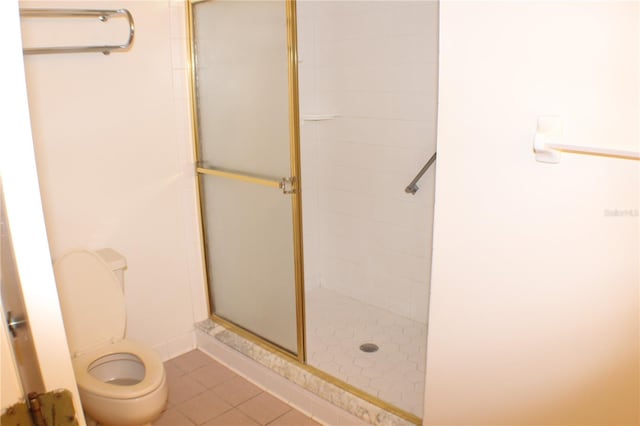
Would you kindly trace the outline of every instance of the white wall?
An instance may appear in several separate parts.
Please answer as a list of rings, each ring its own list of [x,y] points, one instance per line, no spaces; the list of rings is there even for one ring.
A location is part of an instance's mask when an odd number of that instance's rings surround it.
[[[564,154],[559,165],[537,163],[531,151],[537,116],[557,113],[565,119],[565,143],[640,151],[640,77],[639,57],[640,18],[638,2],[469,2],[445,1],[441,4],[440,35],[440,93],[434,250],[426,382],[425,417],[426,425],[636,425],[640,422],[639,343],[640,227],[639,223],[640,165],[637,161]],[[606,210],[630,210],[627,216],[607,216]]]
[[[87,8],[128,8],[135,18],[136,36],[133,48],[127,53],[97,54],[43,55],[26,57],[27,83],[38,167],[48,234],[54,261],[70,249],[112,247],[126,256],[125,292],[128,315],[127,335],[157,348],[165,359],[194,346],[193,322],[207,317],[201,264],[188,105],[185,16],[184,2],[150,1],[99,2],[92,1],[47,2],[22,1],[22,7],[45,6]],[[95,42],[98,37],[109,42],[126,40],[127,32],[123,22],[115,19],[107,23],[49,20],[23,20],[25,45],[32,46],[54,36],[66,43]]]
[[[301,142],[306,288],[324,287],[421,322],[426,323],[433,206],[434,171],[430,170],[420,183],[421,190],[414,196],[405,193],[404,189],[435,151],[437,68],[437,1],[409,2],[405,1],[331,2],[310,1],[298,3],[298,20],[300,73]],[[338,114],[337,118],[324,121],[304,121],[306,115]]]

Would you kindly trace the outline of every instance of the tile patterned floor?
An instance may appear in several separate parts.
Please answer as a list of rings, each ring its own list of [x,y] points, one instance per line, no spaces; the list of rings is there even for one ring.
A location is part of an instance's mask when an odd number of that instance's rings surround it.
[[[307,351],[309,364],[318,368],[364,391],[422,418],[426,352],[426,325],[394,314],[323,288],[307,290],[305,307],[307,320]],[[372,342],[379,346],[379,351],[372,353],[362,352],[359,348],[361,343]]]
[[[169,384],[169,400],[166,408],[161,417],[154,422],[152,426],[192,426],[196,425],[213,426],[256,426],[260,425],[281,426],[320,426],[320,424],[246,380],[202,352],[194,350],[166,362],[165,366]]]

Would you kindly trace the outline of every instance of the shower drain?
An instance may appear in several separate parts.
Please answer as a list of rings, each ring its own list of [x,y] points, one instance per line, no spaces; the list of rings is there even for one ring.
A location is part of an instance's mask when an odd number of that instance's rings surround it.
[[[370,353],[378,351],[379,348],[378,345],[377,345],[373,343],[365,343],[359,346],[360,350],[364,352]]]

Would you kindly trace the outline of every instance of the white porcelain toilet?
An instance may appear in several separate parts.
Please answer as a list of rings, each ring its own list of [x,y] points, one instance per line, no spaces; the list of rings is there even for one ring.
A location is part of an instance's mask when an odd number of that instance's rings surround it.
[[[125,338],[126,315],[123,288],[123,273],[126,266],[126,259],[112,249],[103,249],[95,252],[85,251],[72,251],[54,263],[54,267],[61,307],[75,374],[85,415],[102,425],[135,426],[148,424],[160,415],[166,404],[168,393],[168,387],[163,363],[155,352],[141,344]]]

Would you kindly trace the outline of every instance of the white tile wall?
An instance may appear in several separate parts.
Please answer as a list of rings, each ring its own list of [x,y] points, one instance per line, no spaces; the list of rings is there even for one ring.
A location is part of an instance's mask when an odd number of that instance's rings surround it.
[[[434,170],[429,171],[420,183],[421,190],[413,197],[403,190],[435,150],[437,70],[437,3],[429,1],[407,2],[402,1],[326,2],[299,2],[298,26],[301,57],[300,72],[301,114],[340,114],[335,120],[302,123],[302,164],[306,283],[308,288],[325,287],[424,323],[426,319],[431,250],[431,229],[433,210]]]

